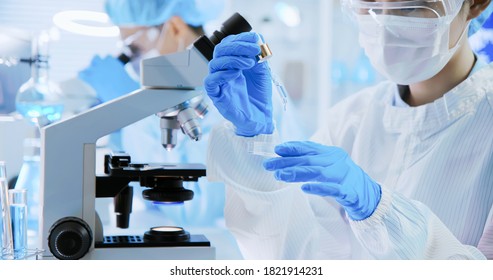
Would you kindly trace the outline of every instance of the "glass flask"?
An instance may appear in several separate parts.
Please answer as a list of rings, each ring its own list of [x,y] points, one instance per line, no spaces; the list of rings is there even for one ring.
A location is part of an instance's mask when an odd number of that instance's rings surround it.
[[[39,127],[42,127],[58,120],[62,117],[63,107],[58,86],[49,79],[49,36],[47,32],[41,32],[40,35],[33,39],[31,70],[31,78],[19,88],[16,98],[16,110],[24,117]]]

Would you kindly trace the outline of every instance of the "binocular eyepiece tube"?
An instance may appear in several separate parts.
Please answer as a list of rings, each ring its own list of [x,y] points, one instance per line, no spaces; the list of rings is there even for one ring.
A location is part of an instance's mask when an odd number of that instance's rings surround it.
[[[251,31],[252,29],[251,25],[238,13],[235,13],[223,23],[220,29],[213,32],[213,33],[209,38],[204,35],[195,41],[193,45],[204,57],[210,61],[213,57],[213,52],[216,45],[220,43],[223,39],[229,35],[233,35]]]

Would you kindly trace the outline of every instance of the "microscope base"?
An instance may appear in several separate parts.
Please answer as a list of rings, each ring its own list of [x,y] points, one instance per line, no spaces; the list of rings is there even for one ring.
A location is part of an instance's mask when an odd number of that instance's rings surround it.
[[[104,260],[211,260],[215,259],[215,247],[139,247],[125,248],[121,247],[119,248],[96,248],[83,259]]]
[[[124,247],[118,248],[96,248],[86,255],[83,259],[88,260],[214,260],[216,255],[215,248],[213,247],[140,247],[136,248]],[[44,256],[40,259],[47,260],[56,260],[56,258],[52,256]]]
[[[184,242],[179,242],[155,244],[144,242],[142,236],[106,236],[104,242],[96,242],[95,247],[84,259],[105,260],[211,260],[215,259],[215,248],[210,246],[210,242],[202,235],[190,235],[190,241]]]
[[[210,247],[210,243],[205,236],[201,235],[190,235],[190,240],[186,241],[181,241],[162,243],[164,242],[157,243],[148,241],[144,241],[144,237],[136,235],[134,236],[105,236],[103,242],[95,242],[95,248],[115,248],[130,247],[134,248],[139,247]]]

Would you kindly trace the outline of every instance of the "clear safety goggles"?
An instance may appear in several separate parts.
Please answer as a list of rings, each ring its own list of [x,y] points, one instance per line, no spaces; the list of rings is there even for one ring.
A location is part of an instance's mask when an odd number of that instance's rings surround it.
[[[141,39],[148,44],[155,44],[157,41],[160,35],[161,26],[150,26],[139,30],[125,38],[121,40],[118,44],[125,54],[132,58],[132,57],[136,57],[141,54],[141,51],[136,43],[137,41],[141,41]]]
[[[343,8],[346,12],[353,16],[364,15],[391,15],[404,17],[423,18],[439,18],[451,15],[455,15],[464,0],[416,0],[384,1],[362,0],[342,0]]]

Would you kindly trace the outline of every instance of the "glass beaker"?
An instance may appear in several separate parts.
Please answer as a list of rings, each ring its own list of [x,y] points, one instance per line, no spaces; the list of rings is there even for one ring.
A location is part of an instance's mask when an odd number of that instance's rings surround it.
[[[6,172],[6,165],[4,161],[0,161],[0,200],[1,220],[0,237],[1,235],[0,259],[8,259],[13,251],[13,245],[12,228],[10,210],[8,195],[8,180]]]

